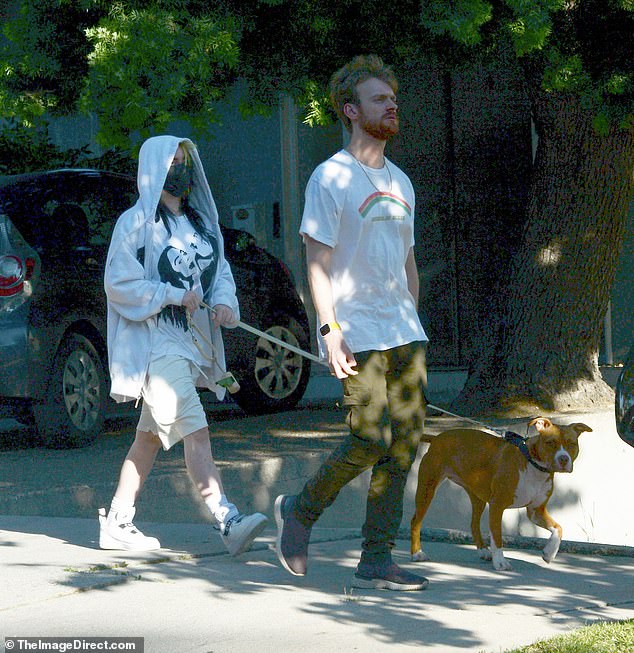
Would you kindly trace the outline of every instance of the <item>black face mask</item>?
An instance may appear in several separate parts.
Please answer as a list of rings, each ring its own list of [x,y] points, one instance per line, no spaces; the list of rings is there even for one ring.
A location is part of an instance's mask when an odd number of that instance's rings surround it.
[[[164,185],[164,190],[174,197],[182,197],[189,191],[192,181],[192,168],[184,163],[179,163],[171,166],[166,178]]]

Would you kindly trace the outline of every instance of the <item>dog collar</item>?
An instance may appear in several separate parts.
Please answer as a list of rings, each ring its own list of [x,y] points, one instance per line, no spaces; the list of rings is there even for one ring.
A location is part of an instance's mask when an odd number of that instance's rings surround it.
[[[516,446],[530,464],[540,471],[547,473],[551,473],[551,470],[542,465],[532,458],[527,446],[525,438],[518,434],[507,430],[504,435],[504,440]]]

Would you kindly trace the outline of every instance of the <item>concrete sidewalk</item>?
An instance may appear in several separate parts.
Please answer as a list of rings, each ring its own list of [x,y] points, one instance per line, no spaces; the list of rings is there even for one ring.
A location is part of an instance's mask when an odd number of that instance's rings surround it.
[[[434,561],[419,565],[409,562],[408,542],[399,540],[394,559],[410,570],[419,570],[431,580],[424,592],[395,592],[347,588],[358,557],[360,538],[357,530],[315,528],[307,577],[293,578],[280,567],[274,552],[274,527],[270,527],[256,543],[253,550],[234,560],[227,555],[218,536],[203,524],[140,524],[147,532],[159,537],[166,549],[148,553],[110,552],[98,550],[96,520],[61,518],[0,516],[0,554],[2,558],[2,592],[0,596],[0,642],[6,637],[144,637],[146,653],[273,653],[363,651],[498,652],[571,630],[597,620],[634,618],[634,559],[625,556],[561,553],[551,565],[544,563],[536,550],[508,550],[514,571],[499,573],[478,559],[473,547],[449,542],[428,542],[427,549]]]
[[[408,482],[402,531],[394,555],[396,562],[431,579],[427,591],[406,593],[347,588],[359,556],[368,473],[347,486],[313,531],[307,577],[293,578],[280,567],[274,552],[275,529],[272,522],[252,551],[235,560],[228,556],[203,507],[197,504],[179,450],[161,454],[139,501],[138,525],[161,540],[164,549],[148,553],[110,552],[97,549],[98,527],[95,508],[109,501],[134,428],[105,436],[92,447],[78,451],[6,450],[0,457],[0,644],[8,637],[144,637],[146,653],[206,653],[396,651],[496,653],[572,630],[591,621],[634,618],[634,517],[622,497],[629,496],[634,451],[618,439],[611,410],[593,414],[554,416],[562,422],[585,421],[594,431],[581,436],[581,452],[572,474],[557,476],[550,510],[564,528],[562,551],[551,565],[543,563],[535,535],[544,536],[515,509],[505,512],[504,533],[513,545],[505,552],[514,567],[510,572],[498,573],[451,529],[468,529],[469,503],[463,490],[449,483],[441,485],[424,524],[425,549],[433,560],[422,564],[410,563],[407,526],[412,513],[416,478],[416,464]],[[338,387],[316,389],[296,412],[248,418],[230,413],[216,416],[212,445],[229,494],[243,510],[261,510],[269,515],[277,492],[297,492],[346,431],[342,412],[331,405]],[[431,417],[425,429],[434,432],[458,425],[453,418]],[[521,420],[504,425],[523,434]]]

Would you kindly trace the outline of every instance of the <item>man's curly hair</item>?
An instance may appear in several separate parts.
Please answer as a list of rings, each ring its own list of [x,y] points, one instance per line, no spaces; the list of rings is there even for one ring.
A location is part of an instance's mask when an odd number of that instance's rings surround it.
[[[332,75],[329,87],[331,104],[349,133],[352,129],[352,124],[348,117],[344,115],[343,109],[346,103],[359,104],[359,99],[356,86],[372,78],[376,78],[388,84],[395,94],[398,90],[398,82],[392,70],[384,64],[381,58],[376,55],[359,55],[353,59]]]

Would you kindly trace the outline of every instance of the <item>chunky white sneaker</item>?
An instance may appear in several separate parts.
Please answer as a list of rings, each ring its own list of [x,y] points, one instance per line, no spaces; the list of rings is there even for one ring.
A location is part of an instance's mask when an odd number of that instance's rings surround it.
[[[153,537],[146,537],[132,522],[135,512],[135,508],[115,513],[111,510],[107,517],[105,508],[99,508],[99,515],[100,533],[99,544],[101,549],[114,550],[145,551],[157,550],[161,548],[159,540]]]
[[[239,514],[229,519],[223,526],[221,530],[221,536],[223,541],[231,556],[236,556],[247,551],[255,539],[263,530],[268,522],[268,518],[264,515],[260,513],[256,513],[249,515]]]

